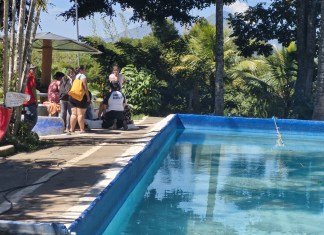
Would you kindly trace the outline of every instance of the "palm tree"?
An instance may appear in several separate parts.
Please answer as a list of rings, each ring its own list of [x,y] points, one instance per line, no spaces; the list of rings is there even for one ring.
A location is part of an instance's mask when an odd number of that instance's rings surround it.
[[[270,76],[269,69],[264,58],[244,59],[243,61],[241,57],[241,61],[239,61],[229,69],[225,71],[227,79],[225,82],[225,89],[226,91],[224,96],[225,100],[225,114],[232,116],[243,116],[264,117],[268,117],[269,104],[273,99],[271,86],[266,82]]]
[[[279,49],[275,47],[274,49],[275,53],[267,58],[261,57],[257,58],[245,59],[240,61],[230,69],[226,70],[226,75],[229,79],[226,84],[225,102],[226,112],[232,115],[267,117],[274,115],[283,118],[287,118],[291,116],[294,86],[297,75],[297,64],[294,58],[296,50],[295,44],[291,44],[287,49],[285,48]]]
[[[215,56],[216,63],[215,84],[215,97],[214,114],[217,115],[223,116],[224,114],[224,84],[223,80],[224,74],[224,51],[223,30],[223,0],[216,0],[216,29],[217,27],[216,36],[216,58]]]
[[[277,96],[281,100],[279,106],[283,110],[282,117],[285,118],[289,118],[292,110],[293,99],[294,93],[294,85],[296,81],[297,77],[297,62],[294,57],[295,52],[296,53],[297,49],[294,43],[291,43],[287,49],[283,48],[280,50],[275,47],[274,50],[274,54],[266,59],[266,61],[269,66],[271,73],[271,75],[267,83],[272,87]]]
[[[321,16],[320,39],[319,44],[318,61],[318,65],[317,86],[317,90],[315,100],[315,105],[313,114],[312,118],[318,120],[324,120],[324,0],[322,0],[321,3]]]

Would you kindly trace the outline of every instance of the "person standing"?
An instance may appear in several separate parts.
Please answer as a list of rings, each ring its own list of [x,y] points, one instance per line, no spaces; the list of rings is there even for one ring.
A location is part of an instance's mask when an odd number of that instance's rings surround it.
[[[109,82],[118,82],[120,86],[120,90],[122,90],[122,87],[125,82],[125,78],[123,74],[120,73],[120,69],[118,65],[116,64],[114,64],[113,67],[112,72],[109,76]]]
[[[70,68],[67,70],[67,74],[66,76],[62,78],[60,85],[59,97],[60,99],[60,112],[59,116],[63,119],[64,123],[65,131],[63,132],[69,132],[70,128],[71,107],[69,100],[69,97],[68,92],[70,91],[75,75],[74,69]]]
[[[85,92],[85,93],[82,100],[80,101],[77,100],[69,96],[69,100],[71,107],[70,129],[70,131],[66,134],[70,134],[75,132],[75,128],[77,121],[80,129],[80,133],[84,133],[85,131],[85,114],[87,107],[91,101],[90,100],[90,96],[89,94],[86,74],[85,76],[86,71],[83,65],[82,65],[76,70],[78,73],[74,79],[78,79],[82,81],[82,85]]]
[[[24,93],[28,95],[30,95],[30,97],[29,101],[23,103],[24,122],[26,123],[28,127],[28,131],[31,131],[36,124],[38,119],[38,115],[37,108],[38,105],[37,100],[36,85],[35,68],[37,67],[31,64],[29,68],[29,70],[26,87]]]

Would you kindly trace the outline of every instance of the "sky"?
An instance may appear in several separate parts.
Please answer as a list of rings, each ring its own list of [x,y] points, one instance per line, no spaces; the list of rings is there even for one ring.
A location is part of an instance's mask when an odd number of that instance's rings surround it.
[[[69,9],[73,4],[66,0],[50,0],[48,6],[47,12],[41,12],[41,19],[40,26],[36,32],[49,32],[70,38],[77,39],[77,30],[71,19],[67,22],[61,17],[56,16],[64,11]],[[105,28],[99,14],[96,14],[94,20],[89,19],[85,20],[79,20],[79,36],[89,36],[95,34],[103,38],[107,38],[107,33],[105,33]],[[255,0],[239,1],[229,6],[224,6],[224,11],[231,13],[237,12],[241,12],[247,9],[249,4],[254,5],[258,2],[263,2],[266,0],[260,1]],[[114,22],[119,33],[125,30],[125,27],[123,26],[120,14],[121,13],[125,19],[129,19],[132,15],[132,9],[127,9],[123,12],[120,7],[116,6],[117,17],[114,18]],[[215,6],[213,6],[200,11],[194,10],[191,12],[195,14],[197,13],[201,16],[207,17],[215,13]],[[135,28],[141,25],[139,21],[138,23],[129,23],[128,28],[129,29]]]

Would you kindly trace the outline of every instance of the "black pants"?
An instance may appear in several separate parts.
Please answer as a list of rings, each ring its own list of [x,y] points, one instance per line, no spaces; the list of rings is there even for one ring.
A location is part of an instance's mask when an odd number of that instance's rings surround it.
[[[103,119],[102,128],[108,128],[112,127],[116,119],[116,125],[117,129],[119,129],[123,127],[125,129],[127,129],[127,125],[125,121],[124,120],[124,112],[122,111],[117,111],[111,110],[113,111],[106,112]]]

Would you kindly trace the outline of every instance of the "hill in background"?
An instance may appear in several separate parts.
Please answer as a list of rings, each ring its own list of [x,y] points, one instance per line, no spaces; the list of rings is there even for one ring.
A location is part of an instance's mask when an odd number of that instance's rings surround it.
[[[125,37],[131,38],[138,39],[144,38],[143,37],[148,35],[153,32],[152,31],[150,25],[147,23],[143,23],[142,25],[137,27],[122,31],[122,32],[118,34],[117,39]],[[175,26],[178,31],[181,35],[185,32],[189,30],[190,29],[187,29],[179,23],[175,23]],[[208,22],[214,25],[215,25],[216,19],[216,14],[212,14],[206,18]],[[224,17],[227,18],[229,13],[228,12],[224,12]],[[106,37],[105,41],[107,42],[111,42],[111,39],[107,39]]]

